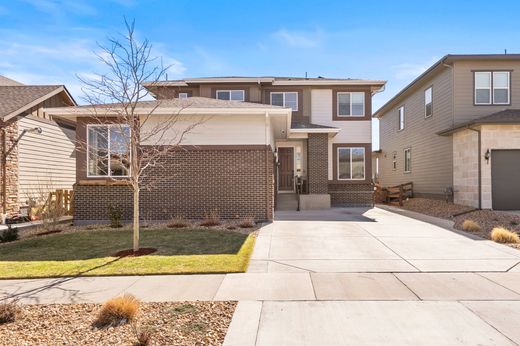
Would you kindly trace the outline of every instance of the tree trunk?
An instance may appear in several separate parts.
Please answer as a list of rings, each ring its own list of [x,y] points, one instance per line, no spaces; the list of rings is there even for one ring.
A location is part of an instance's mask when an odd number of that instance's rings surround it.
[[[139,250],[139,200],[140,192],[138,187],[134,187],[133,192],[133,251],[136,252]]]

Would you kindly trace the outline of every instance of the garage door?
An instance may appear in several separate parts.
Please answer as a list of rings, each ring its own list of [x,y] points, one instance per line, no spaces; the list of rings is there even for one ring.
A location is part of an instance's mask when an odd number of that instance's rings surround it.
[[[496,210],[520,210],[520,150],[492,150],[491,154],[492,184],[492,207]]]

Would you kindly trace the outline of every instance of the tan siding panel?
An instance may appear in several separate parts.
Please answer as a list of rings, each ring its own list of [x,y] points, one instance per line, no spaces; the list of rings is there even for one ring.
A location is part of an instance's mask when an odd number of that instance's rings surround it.
[[[432,79],[423,81],[421,87],[402,102],[384,115],[380,121],[380,144],[382,151],[379,162],[380,182],[385,186],[392,186],[410,181],[414,182],[414,191],[425,194],[443,194],[446,188],[452,186],[452,158],[453,154],[451,137],[441,137],[435,133],[451,126],[452,122],[451,70],[447,68]],[[433,84],[433,116],[428,118],[424,117],[424,90]],[[404,173],[404,148],[412,147],[412,173]],[[405,105],[405,129],[398,132],[398,107]],[[392,170],[393,152],[397,152],[397,170]]]
[[[19,131],[36,127],[41,127],[43,131],[42,134],[28,133],[23,137],[19,144],[19,167],[20,171],[19,178],[19,190],[21,202],[25,202],[29,195],[35,196],[45,191],[60,188],[71,189],[75,181],[75,165],[74,144],[75,134],[73,130],[61,128],[55,122],[47,121],[41,121],[37,119],[29,117],[25,117],[19,121]]]

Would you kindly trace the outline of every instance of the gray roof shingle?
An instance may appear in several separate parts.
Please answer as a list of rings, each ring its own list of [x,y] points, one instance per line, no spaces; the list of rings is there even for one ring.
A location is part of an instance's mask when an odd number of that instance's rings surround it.
[[[64,87],[60,85],[13,85],[9,86],[0,86],[0,119],[14,112],[54,91],[59,88]]]
[[[22,85],[24,84],[17,81],[11,79],[4,76],[0,75],[0,86],[9,86]]]

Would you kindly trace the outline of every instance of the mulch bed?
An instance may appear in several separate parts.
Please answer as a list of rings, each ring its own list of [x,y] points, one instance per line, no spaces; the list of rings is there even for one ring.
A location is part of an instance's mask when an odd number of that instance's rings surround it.
[[[139,248],[139,250],[135,252],[131,249],[119,251],[111,256],[112,257],[137,257],[151,254],[156,252],[158,250],[155,248]]]
[[[475,210],[475,208],[447,202],[443,200],[439,200],[422,198],[412,198],[405,201],[401,208],[412,211],[418,212],[427,215],[452,220],[455,222],[454,227],[459,230],[463,231],[462,225],[465,220],[472,220],[479,224],[482,229],[478,232],[467,232],[490,240],[490,234],[493,228],[498,227],[503,227],[520,234],[520,215],[516,215],[508,212],[488,210]],[[506,244],[515,248],[520,248],[520,244]]]
[[[22,305],[22,314],[15,322],[6,324],[0,326],[0,345],[133,345],[136,341],[136,330],[148,330],[151,334],[151,345],[221,345],[223,341],[236,306],[236,302],[179,302],[175,303],[141,303],[138,319],[135,325],[130,324],[102,329],[91,327],[101,305],[96,304],[42,305]]]

